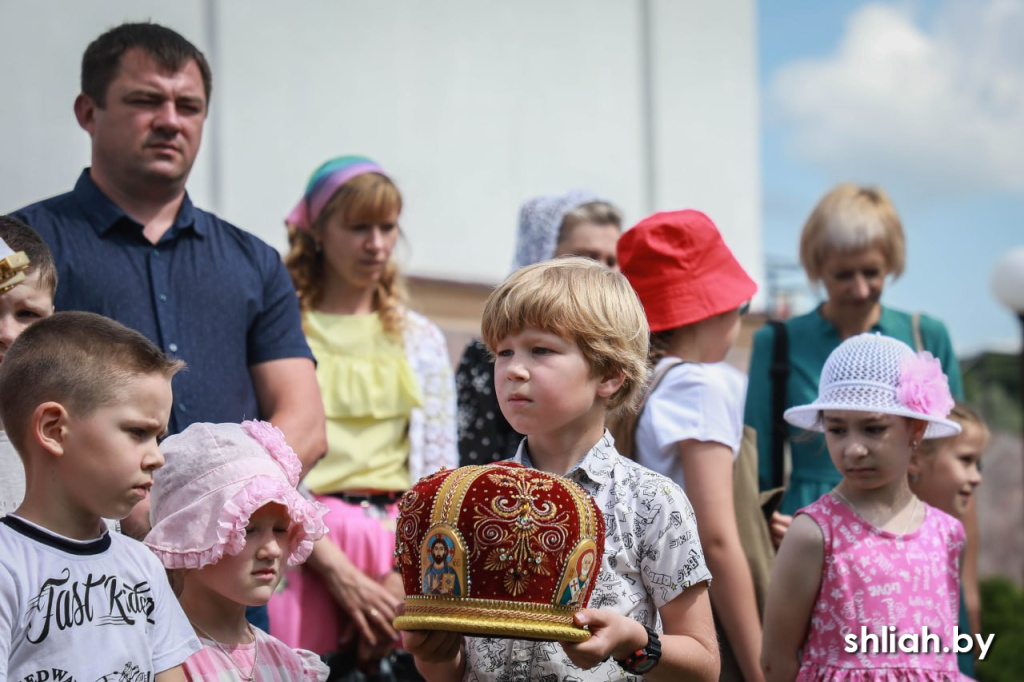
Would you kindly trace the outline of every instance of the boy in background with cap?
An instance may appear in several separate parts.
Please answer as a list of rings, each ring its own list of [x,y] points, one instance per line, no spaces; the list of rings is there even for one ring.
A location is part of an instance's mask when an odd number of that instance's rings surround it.
[[[53,314],[55,293],[57,284],[57,272],[50,249],[38,234],[25,223],[11,216],[0,216],[0,364],[11,345],[25,329],[37,321]],[[25,490],[25,476],[23,464],[0,423],[0,518],[11,512],[22,502]],[[27,267],[19,255],[27,257]]]
[[[575,624],[589,628],[592,637],[579,644],[463,636],[443,631],[403,632],[404,647],[415,655],[419,669],[430,682],[464,679],[468,681],[566,679],[608,682],[618,680],[715,680],[718,676],[718,653],[707,590],[711,577],[704,562],[693,510],[680,488],[665,477],[619,455],[604,423],[609,411],[632,410],[647,378],[648,329],[640,303],[625,278],[590,259],[568,256],[525,267],[510,275],[488,298],[482,320],[483,340],[495,358],[495,386],[502,412],[516,432],[527,434],[512,461],[569,478],[591,493],[606,519],[605,545],[600,560],[600,571],[589,606],[574,615]]]
[[[642,302],[651,331],[650,363],[655,372],[635,426],[634,452],[637,462],[672,479],[686,491],[696,513],[701,544],[705,548],[707,564],[715,578],[709,592],[717,623],[722,631],[722,679],[756,681],[764,679],[760,667],[761,621],[750,568],[740,540],[733,491],[734,464],[742,442],[746,377],[723,361],[739,333],[741,312],[758,288],[729,250],[714,223],[704,214],[695,210],[655,213],[624,233],[617,246],[621,269]]]
[[[13,342],[32,324],[53,314],[58,275],[52,254],[45,242],[30,226],[12,216],[0,216],[0,363]],[[23,500],[25,492],[25,469],[17,452],[0,423],[0,517],[14,511]],[[105,519],[110,531],[119,531],[119,520]]]
[[[171,359],[140,334],[98,314],[63,311],[33,324],[9,347],[0,366],[0,419],[25,466],[26,486],[23,503],[0,521],[0,680],[154,680],[158,682],[184,682],[181,663],[200,646],[169,585],[162,565],[153,553],[137,541],[107,530],[102,518],[124,518],[148,493],[154,471],[164,463],[157,441],[166,431],[172,403],[171,378],[184,364]]]

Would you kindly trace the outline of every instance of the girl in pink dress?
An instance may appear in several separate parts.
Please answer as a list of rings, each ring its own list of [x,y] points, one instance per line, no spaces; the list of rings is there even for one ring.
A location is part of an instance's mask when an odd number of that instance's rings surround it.
[[[182,607],[204,646],[183,663],[186,679],[196,682],[325,682],[329,670],[314,653],[293,649],[246,622],[245,607],[267,604],[287,566],[299,565],[308,557],[314,541],[324,536],[326,507],[302,497],[296,489],[302,467],[280,431],[268,422],[248,421],[241,424],[193,424],[161,445],[166,462],[154,478],[151,509],[152,529],[144,541],[167,568]]]
[[[965,532],[957,519],[918,500],[907,482],[908,465],[923,439],[947,437],[961,432],[959,424],[946,418],[954,404],[939,362],[927,352],[916,354],[904,343],[878,334],[862,334],[846,340],[829,356],[821,375],[818,398],[811,404],[787,409],[785,419],[797,427],[824,433],[829,455],[843,477],[840,483],[828,494],[798,512],[778,552],[766,603],[762,663],[767,680],[959,680],[954,650],[958,607],[960,558]]]

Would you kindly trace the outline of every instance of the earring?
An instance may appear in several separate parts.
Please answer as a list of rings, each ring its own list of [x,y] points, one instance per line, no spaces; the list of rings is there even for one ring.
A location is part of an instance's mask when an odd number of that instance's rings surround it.
[[[919,441],[913,440],[911,446],[912,444],[912,449],[916,451],[920,445]]]
[[[909,478],[910,478],[910,483],[915,484],[917,484],[920,480],[920,475],[918,474],[911,474]]]

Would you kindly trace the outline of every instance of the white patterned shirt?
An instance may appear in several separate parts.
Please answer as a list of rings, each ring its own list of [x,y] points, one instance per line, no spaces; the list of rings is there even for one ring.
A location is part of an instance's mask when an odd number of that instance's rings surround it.
[[[659,632],[663,629],[658,609],[680,595],[685,588],[711,579],[699,540],[693,508],[680,487],[669,479],[619,455],[607,430],[602,438],[567,475],[591,494],[604,515],[606,532],[601,568],[589,606],[613,611],[631,618]],[[559,643],[467,636],[465,645],[466,669],[464,680],[471,682],[557,682],[637,680],[636,676],[625,673],[614,661],[608,660],[589,670],[580,669],[570,661]],[[524,440],[512,461],[532,467]]]

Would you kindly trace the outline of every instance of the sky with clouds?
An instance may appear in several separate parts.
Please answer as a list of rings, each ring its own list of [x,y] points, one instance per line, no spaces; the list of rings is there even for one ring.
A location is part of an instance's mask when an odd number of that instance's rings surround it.
[[[969,354],[987,348],[1016,351],[1021,345],[1020,324],[994,297],[990,283],[994,265],[1007,250],[1024,244],[1024,38],[1024,0],[915,0],[821,2],[817,0],[764,0],[758,3],[764,207],[764,248],[770,262],[795,263],[801,226],[819,198],[836,183],[846,181],[885,187],[901,216],[909,244],[905,275],[887,287],[882,301],[893,307],[932,314],[946,322],[958,351]],[[799,271],[783,269],[780,284],[800,289],[807,282]],[[798,299],[805,307],[816,302],[817,292],[805,289]]]

